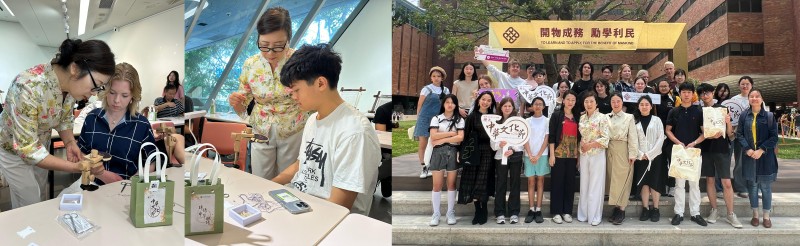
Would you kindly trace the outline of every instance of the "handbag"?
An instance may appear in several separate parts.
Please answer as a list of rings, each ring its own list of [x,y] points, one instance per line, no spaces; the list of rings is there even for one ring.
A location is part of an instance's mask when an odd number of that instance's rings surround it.
[[[174,181],[166,179],[166,162],[167,158],[166,154],[157,150],[148,156],[143,167],[141,154],[145,146],[151,145],[157,149],[153,143],[147,142],[140,146],[140,157],[138,163],[138,175],[131,177],[131,194],[129,214],[131,222],[138,228],[160,226],[172,225],[174,197]],[[156,167],[156,171],[155,175],[150,175],[150,162],[155,161]],[[165,161],[162,168],[162,157]]]
[[[224,211],[223,201],[224,197],[224,186],[218,177],[222,164],[219,159],[219,154],[215,155],[212,165],[212,170],[209,179],[202,180],[198,180],[198,169],[203,153],[210,150],[219,153],[213,145],[209,144],[199,144],[189,148],[201,148],[193,158],[189,179],[185,183],[185,227],[185,236],[191,235],[223,233]]]
[[[466,167],[477,166],[480,164],[480,154],[478,150],[477,136],[474,134],[470,134],[465,141],[462,142],[459,148],[459,162],[462,166]]]
[[[681,145],[673,145],[670,165],[668,175],[677,179],[683,179],[694,182],[699,181],[702,162],[701,150],[698,148],[685,148]]]

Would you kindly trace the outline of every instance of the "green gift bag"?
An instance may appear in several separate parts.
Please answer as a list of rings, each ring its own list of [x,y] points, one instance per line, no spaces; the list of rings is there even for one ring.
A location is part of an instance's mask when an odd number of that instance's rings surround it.
[[[212,172],[208,179],[202,180],[198,180],[198,168],[204,152],[212,149],[217,153],[216,148],[210,144],[201,144],[190,147],[192,149],[203,148],[193,158],[189,179],[185,184],[185,235],[191,235],[223,233],[224,211],[223,201],[224,195],[224,186],[218,177],[221,164],[218,153],[213,160]]]
[[[138,163],[138,175],[131,178],[131,195],[129,213],[131,221],[136,228],[172,225],[174,197],[174,190],[175,186],[174,181],[167,180],[166,175],[166,170],[162,170],[162,163],[161,159],[168,160],[166,154],[158,151],[148,156],[143,167],[141,153],[144,147],[149,145],[156,146],[149,142],[143,144],[140,148],[140,157]],[[156,175],[150,175],[150,164],[154,160],[156,164]],[[164,162],[163,167],[166,168],[166,162]]]

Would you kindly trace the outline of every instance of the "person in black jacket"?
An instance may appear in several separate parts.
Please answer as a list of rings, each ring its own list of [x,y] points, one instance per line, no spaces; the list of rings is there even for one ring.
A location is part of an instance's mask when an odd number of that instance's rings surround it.
[[[577,171],[578,143],[580,140],[580,135],[578,131],[578,124],[580,115],[576,106],[577,94],[571,90],[564,93],[562,100],[563,104],[562,108],[554,113],[550,118],[548,142],[549,142],[549,164],[551,167],[551,215],[553,215],[553,222],[559,224],[565,221],[568,223],[572,223],[572,217],[575,188],[575,176]]]

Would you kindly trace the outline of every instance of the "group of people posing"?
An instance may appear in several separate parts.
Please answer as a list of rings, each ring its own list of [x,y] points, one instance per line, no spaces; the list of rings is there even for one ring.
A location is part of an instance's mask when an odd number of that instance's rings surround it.
[[[544,72],[529,65],[527,79],[520,77],[520,63],[512,58],[507,73],[483,60],[483,64],[491,76],[475,74],[476,66],[469,62],[464,64],[451,92],[442,82],[448,75],[441,67],[432,67],[429,73],[432,83],[422,88],[417,108],[418,118],[413,134],[419,141],[420,178],[433,177],[432,197],[433,213],[430,225],[435,226],[440,223],[441,189],[447,186],[447,224],[456,224],[455,204],[474,204],[473,224],[485,224],[488,219],[487,202],[491,196],[495,199],[493,213],[498,224],[518,223],[520,214],[520,181],[522,173],[528,178],[529,209],[524,223],[544,223],[542,208],[544,176],[550,175],[550,214],[553,223],[573,222],[575,191],[579,190],[577,220],[596,226],[602,222],[605,194],[613,211],[608,221],[618,226],[624,222],[630,196],[641,197],[642,205],[639,221],[660,221],[659,201],[662,195],[674,194],[675,204],[671,225],[679,225],[684,219],[687,182],[689,186],[689,219],[703,227],[720,219],[716,192],[722,192],[726,212],[722,215],[729,224],[736,228],[743,228],[733,209],[734,195],[749,199],[753,210],[751,225],[770,228],[771,184],[775,181],[778,166],[775,152],[778,128],[773,116],[764,106],[761,90],[753,88],[754,80],[745,75],[737,81],[741,93],[731,98],[728,86],[722,83],[716,87],[706,83],[696,85],[686,81],[687,73],[667,61],[663,68],[667,79],[650,82],[647,70],[641,70],[633,78],[630,65],[622,64],[618,82],[610,83],[612,67],[602,67],[603,78],[594,79],[594,65],[586,61],[580,65],[578,79],[573,82],[566,66],[560,69],[557,83],[552,85],[557,92],[556,102],[547,103],[540,96],[529,102],[522,98],[504,97],[498,103],[491,91],[479,90],[486,88],[517,89],[520,85],[546,86]],[[707,193],[712,209],[705,217],[700,215],[700,180],[687,180],[668,177],[672,149],[675,145],[702,150],[701,176],[705,177]],[[481,116],[487,114],[501,115],[498,125],[515,116],[526,117],[530,129],[529,142],[522,146],[513,146],[504,151],[506,141],[492,141],[482,125]],[[748,107],[736,121],[728,114],[725,118],[726,131],[704,138],[703,107],[721,107],[725,100],[735,100]],[[634,102],[624,102],[622,92],[648,93]],[[471,159],[480,161],[466,163],[458,154],[463,147],[473,149]],[[426,146],[429,142],[432,147],[429,164],[425,162]],[[553,113],[548,115],[547,104],[555,106]],[[731,172],[731,155],[736,162]],[[503,156],[507,157],[507,164],[500,163]],[[759,210],[759,196],[764,210]]]

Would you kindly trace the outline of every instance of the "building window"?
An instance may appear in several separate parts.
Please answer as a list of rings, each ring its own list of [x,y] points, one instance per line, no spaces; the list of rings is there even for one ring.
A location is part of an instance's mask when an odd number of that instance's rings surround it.
[[[764,43],[728,43],[717,48],[689,62],[688,67],[689,71],[693,70],[712,63],[723,58],[730,56],[764,56]]]
[[[676,12],[670,19],[669,22],[676,22],[689,8],[695,1],[696,0],[687,0]]]
[[[699,21],[687,31],[687,35],[688,39],[692,39],[696,35],[716,21],[719,17],[723,16],[726,12],[726,10],[729,10],[729,5],[726,6],[726,2],[722,2],[718,7],[713,10]],[[729,1],[730,2],[734,2],[737,0]],[[747,1],[743,0],[741,1]],[[757,0],[752,0],[755,1]],[[760,5],[760,0],[759,3]],[[730,11],[733,12],[735,11]]]
[[[728,0],[728,12],[762,12],[762,0]]]

